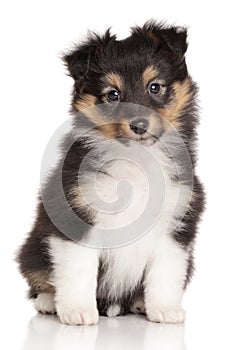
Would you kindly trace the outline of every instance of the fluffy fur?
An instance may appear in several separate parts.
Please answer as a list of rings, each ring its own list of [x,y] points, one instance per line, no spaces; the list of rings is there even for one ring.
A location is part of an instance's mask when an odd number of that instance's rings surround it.
[[[143,175],[136,168],[117,158],[99,170],[95,183],[98,193],[106,204],[116,200],[116,194],[113,190],[122,177],[132,184],[135,195],[134,199],[124,212],[120,212],[110,216],[95,209],[98,199],[95,192],[91,190],[93,185],[90,180],[101,162],[108,156],[108,148],[100,146],[104,141],[109,140],[113,148],[135,152],[134,141],[138,142],[156,157],[162,169],[166,186],[166,198],[163,212],[156,226],[151,228],[148,233],[127,245],[112,249],[99,247],[95,249],[82,245],[66,236],[58,229],[49,216],[41,197],[38,206],[37,217],[33,228],[18,255],[20,271],[27,280],[30,287],[29,297],[34,299],[36,310],[43,313],[57,313],[62,323],[80,325],[97,324],[99,314],[110,316],[117,316],[128,312],[145,313],[150,321],[175,323],[184,321],[184,312],[182,308],[182,297],[193,271],[193,248],[198,222],[203,208],[204,198],[202,186],[194,172],[192,190],[187,182],[187,170],[178,148],[174,147],[179,170],[179,176],[175,173],[173,161],[161,146],[161,140],[172,142],[174,136],[172,130],[176,130],[185,144],[190,155],[193,169],[196,163],[196,128],[198,121],[196,99],[197,88],[188,73],[184,56],[187,48],[186,29],[167,26],[150,22],[141,27],[134,27],[130,36],[124,40],[118,41],[108,30],[104,36],[93,34],[83,43],[64,56],[64,61],[74,81],[74,87],[72,105],[73,131],[64,138],[61,149],[62,181],[65,196],[74,213],[92,228],[87,230],[85,225],[81,225],[78,235],[90,244],[99,227],[106,229],[121,227],[133,221],[143,213],[143,206],[149,194]],[[67,220],[57,194],[56,185],[59,179],[57,167],[48,179],[43,190],[59,221]],[[139,117],[148,123],[148,129],[135,132],[131,124]],[[126,111],[126,105],[117,102],[137,104],[137,109],[134,115]],[[182,188],[184,195],[179,202],[178,208],[174,209],[178,188]],[[90,151],[92,155],[83,170],[80,165]],[[191,190],[192,196],[187,208],[186,188]],[[175,224],[172,232],[167,232],[170,220]],[[65,151],[71,139],[75,140],[66,155]],[[105,113],[97,106],[106,105]],[[117,96],[117,101],[112,101],[112,95]],[[175,128],[170,131],[169,124]],[[88,133],[80,137],[87,129]],[[151,89],[158,89],[155,94]]]

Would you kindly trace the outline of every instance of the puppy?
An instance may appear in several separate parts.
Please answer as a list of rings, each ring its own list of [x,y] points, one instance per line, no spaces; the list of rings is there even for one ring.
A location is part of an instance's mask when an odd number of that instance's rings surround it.
[[[18,261],[21,272],[30,286],[29,297],[33,299],[36,310],[42,313],[56,313],[63,324],[88,325],[97,324],[99,315],[116,316],[130,312],[146,314],[148,320],[155,322],[179,323],[184,321],[185,315],[182,306],[182,297],[193,271],[193,248],[198,222],[203,209],[204,197],[202,185],[195,174],[196,154],[196,128],[198,121],[196,98],[197,88],[188,73],[184,56],[187,48],[187,34],[185,28],[162,25],[151,21],[140,27],[133,28],[130,37],[120,41],[108,31],[103,36],[93,34],[83,43],[63,57],[70,75],[74,80],[74,86],[72,104],[73,128],[63,139],[61,147],[61,158],[41,189],[36,220],[33,228],[18,254]]]

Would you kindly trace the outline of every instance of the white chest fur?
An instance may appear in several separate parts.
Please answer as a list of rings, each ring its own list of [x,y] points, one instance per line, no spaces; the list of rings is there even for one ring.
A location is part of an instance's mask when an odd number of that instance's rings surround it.
[[[120,301],[122,296],[131,294],[140,284],[143,277],[146,309],[149,319],[157,321],[165,320],[179,322],[183,319],[183,314],[180,310],[180,305],[187,268],[187,252],[177,245],[170,237],[170,233],[178,224],[182,230],[181,222],[190,198],[191,188],[178,181],[172,180],[174,173],[174,165],[171,161],[161,150],[159,145],[140,153],[134,147],[130,149],[128,154],[116,154],[109,152],[110,157],[102,167],[102,172],[97,171],[94,177],[87,176],[82,178],[80,189],[84,201],[90,205],[96,212],[96,225],[91,227],[84,243],[90,246],[84,246],[72,241],[65,241],[57,237],[52,237],[49,241],[50,249],[54,270],[51,280],[56,290],[56,302],[58,315],[63,320],[72,324],[88,324],[97,322],[96,297],[102,299],[108,299],[112,304]],[[98,268],[101,259],[103,272],[99,277],[99,281],[97,285]],[[126,187],[122,188],[117,187],[123,180]],[[173,312],[164,308],[167,304]],[[132,185],[129,192],[128,184]],[[151,156],[155,157],[154,161]]]
[[[177,225],[181,225],[180,221],[185,213],[190,196],[190,188],[172,179],[174,167],[170,159],[166,157],[158,146],[154,146],[141,153],[136,153],[137,149],[131,149],[128,154],[112,160],[108,163],[107,170],[108,175],[101,173],[95,177],[95,192],[92,186],[83,187],[82,192],[86,201],[92,205],[97,211],[96,226],[90,230],[88,243],[98,248],[105,272],[98,288],[99,295],[111,298],[118,297],[130,290],[134,290],[142,278],[145,270],[150,262],[150,259],[156,255],[161,255],[163,250],[166,249],[166,244],[161,246],[160,242],[166,240],[170,233]],[[123,229],[125,233],[122,238]],[[105,249],[101,249],[102,245]]]
[[[148,232],[152,231],[158,236],[173,231],[184,215],[191,195],[191,187],[173,179],[176,172],[175,165],[172,161],[157,144],[146,148],[140,145],[134,144],[128,148],[119,146],[108,154],[108,156],[101,166],[104,171],[100,171],[96,170],[96,173],[82,182],[80,189],[83,199],[95,212],[95,227],[90,230],[90,234],[86,243],[95,247],[102,247],[109,248],[122,246],[138,239]]]

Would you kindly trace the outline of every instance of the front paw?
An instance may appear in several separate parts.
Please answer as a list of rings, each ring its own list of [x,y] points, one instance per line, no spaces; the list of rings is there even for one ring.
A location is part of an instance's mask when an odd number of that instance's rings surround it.
[[[162,307],[155,307],[153,308],[149,308],[147,311],[147,317],[149,321],[159,323],[183,323],[185,319],[185,311],[180,307],[170,307],[166,308]]]
[[[81,304],[67,305],[68,304],[62,305],[57,304],[57,313],[61,323],[68,325],[94,325],[98,323],[99,315],[96,306],[86,306],[86,307]]]
[[[50,293],[40,293],[34,301],[34,306],[36,310],[40,313],[45,314],[55,314],[56,312],[55,304],[54,299],[54,294]]]

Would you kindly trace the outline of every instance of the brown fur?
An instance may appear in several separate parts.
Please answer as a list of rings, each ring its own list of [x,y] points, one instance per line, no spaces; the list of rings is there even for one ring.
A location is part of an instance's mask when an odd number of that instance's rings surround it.
[[[25,277],[26,277],[27,281],[31,288],[31,292],[32,294],[36,293],[35,294],[44,292],[45,293],[54,293],[54,289],[52,285],[49,282],[50,275],[49,271],[43,270],[39,270],[41,271],[28,272]]]
[[[102,133],[107,137],[105,138],[111,139],[115,137],[117,131],[118,125],[115,123],[107,123],[107,122],[104,117],[93,108],[96,104],[97,101],[95,96],[94,96],[90,94],[84,94],[75,102],[75,107],[77,111],[83,111],[86,116],[92,123],[96,125],[98,129],[102,131]],[[108,81],[117,84],[121,85],[121,81],[119,76],[116,74],[112,73],[107,76]]]
[[[63,57],[70,75],[75,79],[72,103],[73,121],[73,130],[64,139],[62,144],[61,161],[64,161],[62,172],[62,182],[67,201],[73,211],[82,221],[95,226],[96,210],[86,203],[85,196],[80,193],[79,186],[84,179],[80,176],[79,170],[85,157],[96,145],[96,151],[93,155],[94,163],[90,161],[84,170],[86,176],[96,174],[96,164],[102,164],[102,153],[98,154],[98,134],[103,135],[107,138],[114,138],[118,141],[124,143],[120,138],[137,140],[149,146],[150,140],[159,139],[165,128],[166,120],[178,127],[190,153],[191,160],[195,167],[195,151],[196,127],[198,120],[195,98],[197,90],[195,83],[189,78],[184,55],[187,48],[187,31],[150,22],[141,27],[132,28],[132,34],[124,40],[119,40],[108,31],[101,37],[95,34],[90,36],[89,39]],[[21,272],[26,279],[30,287],[30,292],[29,296],[34,298],[40,293],[55,293],[54,288],[50,283],[50,276],[54,263],[48,242],[49,237],[59,237],[64,240],[71,240],[51,220],[41,197],[38,207],[37,214],[34,226],[20,250],[17,261]],[[186,285],[190,278],[193,270],[192,245],[195,239],[197,222],[203,209],[204,196],[202,186],[197,177],[194,176],[193,198],[183,220],[182,230],[174,230],[173,238],[176,242],[189,252]],[[97,301],[100,314],[104,314],[108,306],[117,301],[121,307],[123,312],[128,312],[135,295],[143,295],[145,284],[144,275],[136,289],[128,288],[123,295],[106,297],[108,290],[98,297]],[[47,198],[51,199],[50,204],[54,207],[58,221],[69,220],[69,212],[64,214],[63,205],[59,204],[60,198],[59,193],[56,189],[57,183],[60,178],[60,166],[54,168],[41,192]],[[140,117],[148,119],[149,123],[147,131],[140,136],[131,130],[130,125],[134,118]],[[66,154],[67,147],[77,130],[91,125],[96,130],[86,138],[77,138]],[[127,114],[127,108],[121,110],[118,105],[113,104],[121,101],[147,107],[150,111],[136,109]],[[99,264],[98,287],[101,282],[101,278],[105,273],[105,264],[110,262],[103,259]],[[158,93],[153,94],[148,85],[154,78],[161,88]],[[115,101],[111,101],[109,93],[111,88],[119,90],[119,95]],[[88,233],[89,226],[80,225],[80,240]],[[101,113],[99,108],[94,107],[106,101],[106,113]],[[100,173],[107,173],[108,169],[103,166]],[[83,191],[92,190],[88,185]],[[180,181],[175,175],[173,181]]]
[[[90,94],[84,94],[75,102],[74,106],[77,111],[80,111],[85,109],[90,108],[96,105],[96,97]]]
[[[100,130],[101,130],[104,135],[109,139],[113,139],[115,136],[117,132],[118,125],[115,123],[111,123],[107,124],[101,125],[97,128]]]
[[[153,42],[157,44],[159,41],[158,37],[151,31],[149,30],[147,33],[148,37],[152,40],[155,41]]]
[[[144,85],[147,86],[149,82],[156,78],[156,77],[158,74],[157,70],[152,66],[148,66],[144,71],[142,77]]]
[[[180,116],[189,102],[192,96],[192,94],[190,90],[190,84],[189,77],[182,82],[177,82],[173,83],[174,95],[170,103],[165,107],[158,110],[159,113],[176,127],[179,127],[181,122],[180,120]]]
[[[105,81],[109,86],[117,88],[120,91],[122,91],[123,85],[122,79],[121,79],[120,75],[113,72],[108,74],[107,74],[104,79]]]

